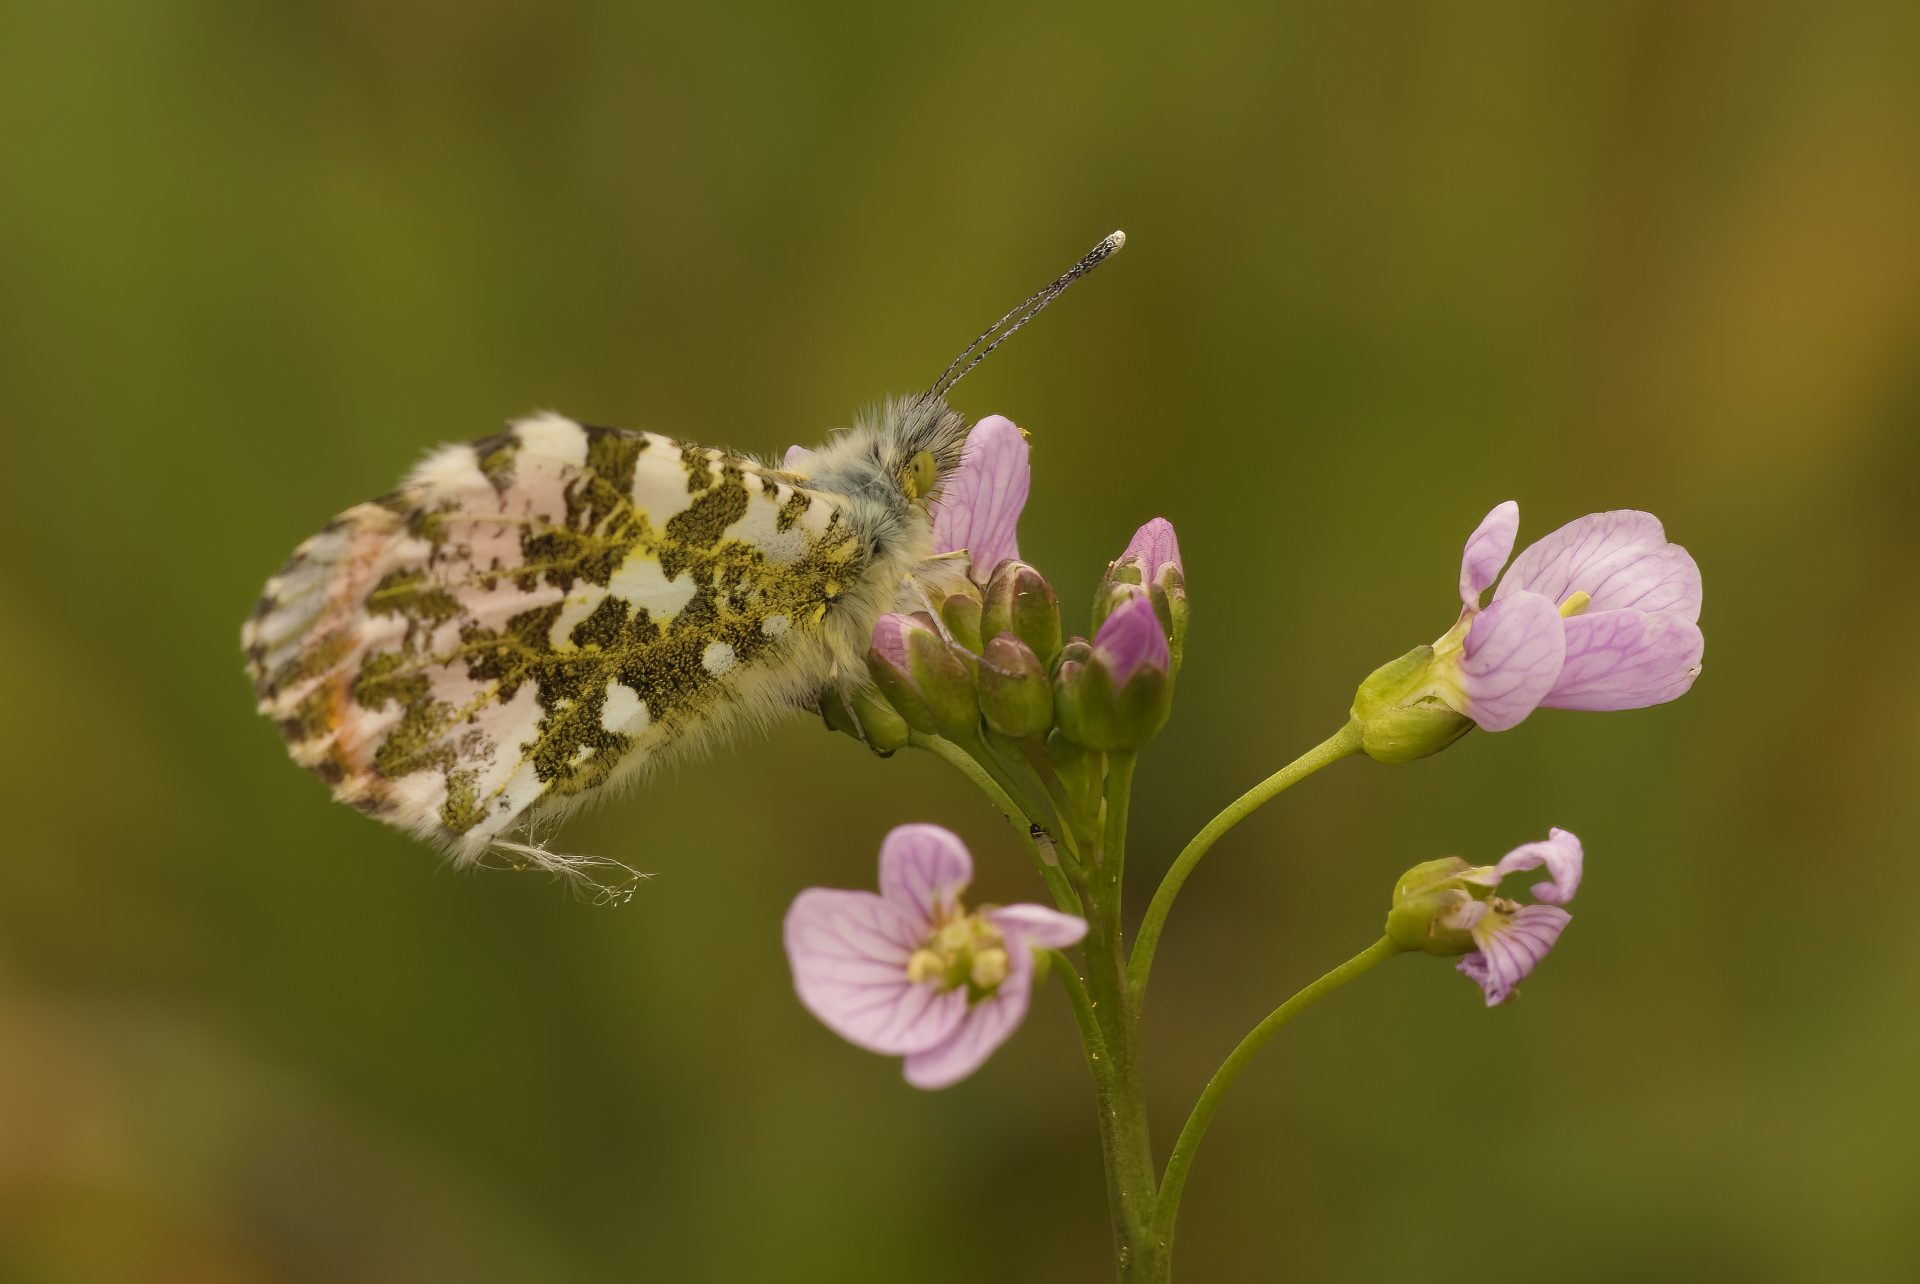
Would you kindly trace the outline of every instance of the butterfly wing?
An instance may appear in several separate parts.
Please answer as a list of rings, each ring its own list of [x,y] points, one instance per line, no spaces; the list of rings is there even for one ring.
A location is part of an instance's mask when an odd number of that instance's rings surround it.
[[[393,494],[348,510],[300,547],[267,588],[242,636],[261,709],[284,729],[294,758],[331,782],[336,797],[474,858],[533,811],[564,803],[689,745],[722,722],[764,710],[826,680],[833,656],[823,639],[829,613],[860,578],[866,553],[837,496],[794,486],[795,478],[723,452],[547,415],[521,421],[494,437],[437,451]]]

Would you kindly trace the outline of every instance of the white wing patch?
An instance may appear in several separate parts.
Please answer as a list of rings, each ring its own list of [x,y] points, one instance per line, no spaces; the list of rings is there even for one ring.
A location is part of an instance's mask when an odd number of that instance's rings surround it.
[[[835,496],[796,487],[792,475],[659,436],[591,427],[551,414],[520,421],[493,438],[438,450],[391,496],[350,509],[299,548],[267,588],[243,636],[261,709],[283,726],[294,758],[331,781],[337,798],[476,857],[534,811],[578,797],[677,744],[739,700],[756,673],[781,672],[786,688],[824,681],[832,659],[820,633],[843,596],[857,584],[868,557]]]

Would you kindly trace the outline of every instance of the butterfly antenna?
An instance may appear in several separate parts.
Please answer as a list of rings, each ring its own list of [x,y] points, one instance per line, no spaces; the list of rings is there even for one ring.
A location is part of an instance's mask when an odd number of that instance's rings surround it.
[[[1124,232],[1116,230],[1105,238],[1066,272],[1012,309],[981,334],[949,364],[925,395],[929,397],[941,397],[1015,332],[1030,321],[1069,287],[1123,247],[1127,241]]]

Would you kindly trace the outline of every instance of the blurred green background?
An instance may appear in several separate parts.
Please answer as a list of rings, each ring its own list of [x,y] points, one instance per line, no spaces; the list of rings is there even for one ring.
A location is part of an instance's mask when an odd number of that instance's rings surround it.
[[[1485,860],[1560,823],[1586,838],[1590,872],[1565,943],[1513,1007],[1493,1012],[1441,961],[1398,961],[1288,1030],[1231,1095],[1189,1186],[1177,1260],[1188,1280],[1920,1279],[1920,957],[1915,944],[1920,503],[1920,11],[1905,3],[1289,4],[1046,12],[1029,5],[655,8],[510,0],[10,0],[0,8],[0,525],[6,854],[0,886],[0,1279],[10,1281],[1083,1280],[1107,1275],[1105,1213],[1087,1081],[1058,989],[978,1077],[935,1097],[826,1033],[792,999],[777,928],[803,885],[865,886],[889,825],[936,819],[974,842],[985,898],[1032,898],[1038,887],[986,806],[931,758],[879,760],[803,720],[571,824],[564,843],[658,873],[625,908],[596,910],[531,877],[450,874],[432,852],[329,802],[252,710],[236,632],[266,574],[337,509],[388,488],[425,449],[538,407],[760,452],[814,440],[872,397],[921,387],[974,331],[1117,225],[1130,248],[959,387],[961,410],[1010,413],[1033,431],[1036,478],[1022,545],[1083,610],[1098,569],[1151,514],[1178,524],[1196,606],[1180,708],[1143,763],[1133,863],[1135,913],[1178,844],[1241,788],[1334,729],[1360,676],[1451,623],[1459,543],[1494,501],[1520,500],[1526,541],[1595,508],[1650,508],[1706,569],[1706,675],[1680,704],[1615,716],[1548,713],[1409,768],[1343,763],[1241,828],[1202,866],[1170,925],[1148,1018],[1150,1080],[1163,1148],[1218,1057],[1280,997],[1375,936],[1394,875],[1444,852]]]

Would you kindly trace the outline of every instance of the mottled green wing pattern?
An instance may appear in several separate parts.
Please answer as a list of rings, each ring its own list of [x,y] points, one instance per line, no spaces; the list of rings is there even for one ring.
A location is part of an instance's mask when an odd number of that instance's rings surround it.
[[[571,799],[697,738],[712,723],[755,712],[824,678],[831,659],[821,637],[827,614],[861,575],[866,557],[835,496],[800,488],[795,477],[722,452],[546,415],[518,422],[494,438],[438,450],[392,495],[348,510],[300,547],[267,586],[243,636],[261,708],[283,728],[295,759],[330,781],[337,797],[389,822],[446,842],[474,858],[536,807]]]

